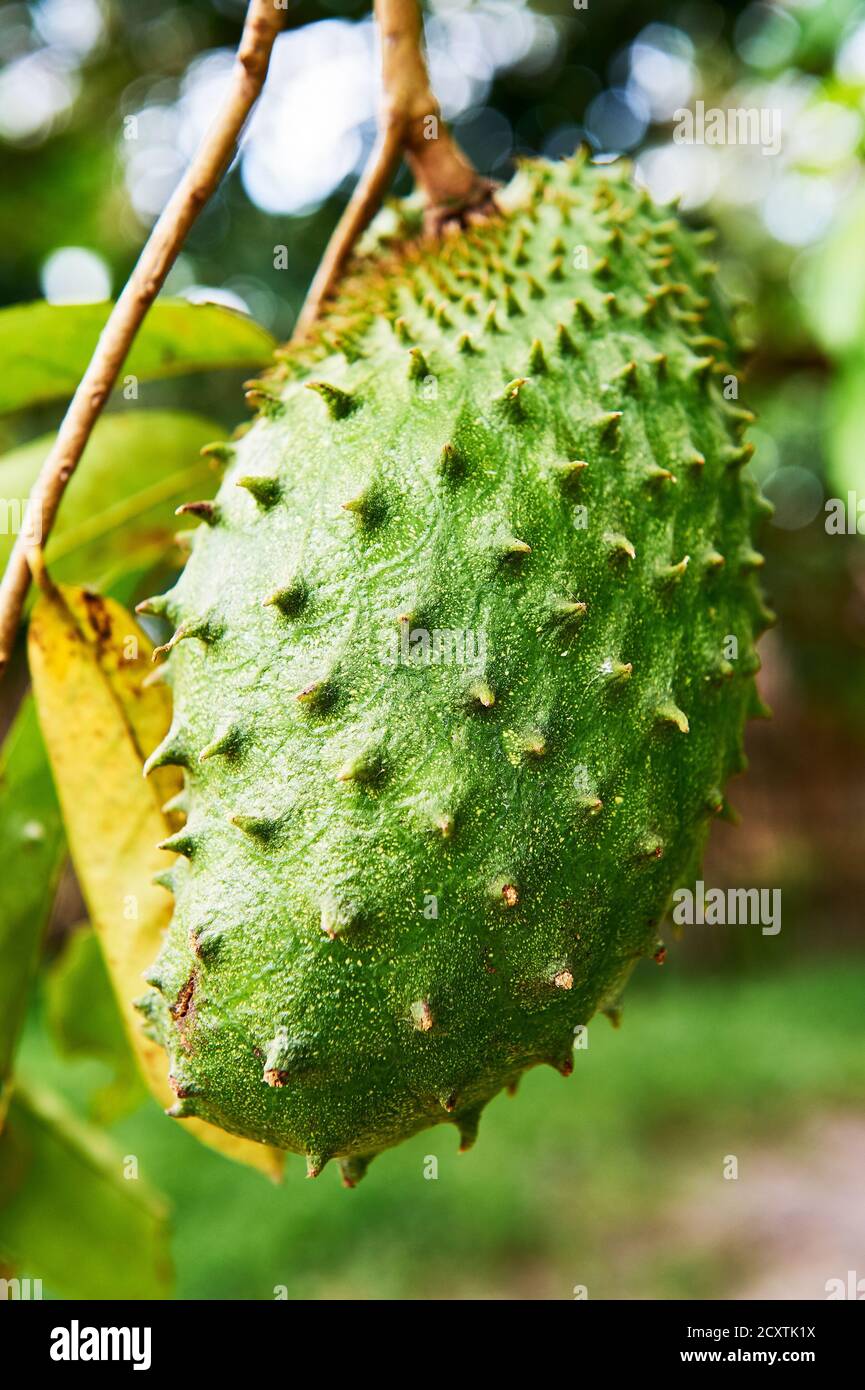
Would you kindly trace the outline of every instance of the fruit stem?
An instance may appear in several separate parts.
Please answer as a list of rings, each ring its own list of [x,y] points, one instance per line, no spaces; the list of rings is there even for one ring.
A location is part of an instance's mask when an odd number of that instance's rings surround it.
[[[189,230],[209,200],[234,155],[238,137],[263,87],[274,42],[286,15],[270,0],[250,0],[230,82],[223,102],[184,175],[154,227],[128,281],[113,308],[31,492],[29,512],[38,519],[38,542],[27,527],[19,530],[0,588],[0,677],[7,670],[32,573],[44,574],[43,550],[65,490],[112,389],[135,336],[184,243]]]
[[[404,156],[425,202],[425,230],[438,235],[446,224],[492,213],[495,184],[478,174],[443,123],[438,103],[431,89],[423,44],[423,29],[419,0],[375,0],[374,8],[379,28],[381,46],[382,92],[377,140],[358,184],[334,232],[309,291],[296,325],[295,340],[306,336],[335,287],[356,242],[377,211],[400,160]]]

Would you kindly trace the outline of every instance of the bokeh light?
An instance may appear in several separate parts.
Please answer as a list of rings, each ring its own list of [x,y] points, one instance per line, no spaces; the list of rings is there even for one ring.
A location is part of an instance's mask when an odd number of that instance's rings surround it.
[[[822,509],[824,498],[823,489],[819,479],[813,472],[798,466],[782,466],[770,474],[762,483],[762,490],[775,508],[771,521],[772,525],[784,530],[797,530],[809,525]]]
[[[66,0],[40,0],[31,7],[35,28],[46,44],[55,48],[64,50],[81,59],[91,54],[102,41],[105,35],[105,14],[98,0],[74,0],[74,4]]]
[[[79,79],[75,68],[54,50],[46,49],[16,58],[0,70],[0,138],[14,144],[28,144],[41,142],[60,124],[61,118],[68,113],[78,95]]]
[[[40,274],[43,296],[51,304],[75,304],[99,302],[109,299],[111,295],[111,273],[107,263],[98,253],[75,245],[57,248],[44,262]]]

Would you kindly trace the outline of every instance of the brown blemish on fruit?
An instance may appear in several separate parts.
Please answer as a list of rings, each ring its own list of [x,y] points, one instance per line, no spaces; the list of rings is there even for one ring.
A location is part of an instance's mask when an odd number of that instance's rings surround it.
[[[181,1022],[187,1015],[192,1005],[194,992],[197,981],[197,974],[194,970],[180,991],[174,1004],[170,1006],[170,1011],[176,1022]]]

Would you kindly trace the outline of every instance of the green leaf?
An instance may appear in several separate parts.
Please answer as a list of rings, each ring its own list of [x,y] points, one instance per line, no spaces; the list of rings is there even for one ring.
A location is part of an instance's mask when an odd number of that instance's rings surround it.
[[[847,202],[843,215],[827,241],[806,257],[797,281],[797,288],[812,328],[825,350],[833,354],[859,351],[865,337],[865,257],[861,254],[865,235],[865,192],[860,192]]]
[[[38,301],[0,310],[0,413],[6,413],[60,397],[71,397],[86,368],[112,307],[110,303],[82,305],[54,305]],[[145,381],[205,370],[259,366],[267,362],[276,343],[267,331],[247,316],[219,305],[194,305],[182,300],[160,300],[152,306],[137,335],[120,375],[120,385],[127,375]]]
[[[6,738],[0,760],[0,935],[0,1129],[2,1125],[6,1088],[31,985],[37,965],[41,940],[66,852],[65,837],[44,744],[38,727],[34,702],[27,696]]]
[[[38,1280],[75,1299],[151,1299],[168,1297],[171,1281],[167,1217],[164,1203],[134,1172],[129,1156],[120,1154],[101,1132],[80,1121],[50,1092],[31,1090],[26,1095],[16,1089],[0,1141],[0,1254],[18,1276]]]
[[[71,932],[59,957],[55,960],[45,978],[44,991],[48,1022],[59,1051],[66,1056],[98,1058],[113,1070],[113,1081],[93,1094],[90,1108],[91,1118],[98,1123],[109,1124],[145,1100],[146,1093],[140,1081],[97,937],[87,924],[81,924]]]
[[[221,426],[205,418],[180,412],[142,410],[111,414],[100,420],[70,481],[46,548],[46,561],[54,579],[73,579],[103,588],[119,572],[134,564],[155,563],[171,549],[175,532],[185,524],[174,515],[179,503],[211,497],[218,483],[218,473],[211,460],[200,457],[200,447],[223,434]],[[0,534],[0,566],[5,566],[24,506],[40,467],[54,440],[48,434],[0,457],[0,493],[7,515],[6,534]]]
[[[865,490],[865,459],[861,442],[865,436],[865,354],[848,356],[836,373],[830,389],[828,419],[830,424],[828,446],[828,482],[846,504],[848,490],[862,495]]]

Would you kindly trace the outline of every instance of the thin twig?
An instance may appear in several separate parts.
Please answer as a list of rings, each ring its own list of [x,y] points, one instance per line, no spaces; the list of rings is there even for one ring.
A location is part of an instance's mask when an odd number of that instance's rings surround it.
[[[428,231],[439,232],[445,223],[491,211],[495,184],[477,173],[442,122],[440,108],[431,89],[423,48],[422,19],[418,0],[374,0],[382,51],[382,103],[379,118],[379,136],[362,176],[334,232],[310,288],[296,326],[295,338],[303,338],[309,331],[335,287],[356,242],[380,207],[384,193],[403,154],[425,201],[425,221]]]
[[[402,154],[401,134],[395,127],[385,126],[381,131],[365,169],[332,235],[309,289],[295,327],[294,338],[299,339],[306,335],[317,319],[323,304],[331,294],[358,239],[380,207],[383,196]]]
[[[86,371],[68,407],[53,446],[43,464],[30,496],[30,515],[39,519],[42,546],[49,534],[65,490],[112,389],[135,336],[177,256],[193,223],[209,200],[235,152],[239,135],[264,83],[274,42],[283,24],[286,10],[276,7],[273,0],[251,0],[226,97],[190,165],[149,236],[131,276],[111,312]],[[16,539],[0,589],[0,676],[7,669],[33,569],[38,569],[40,557],[24,529]]]

